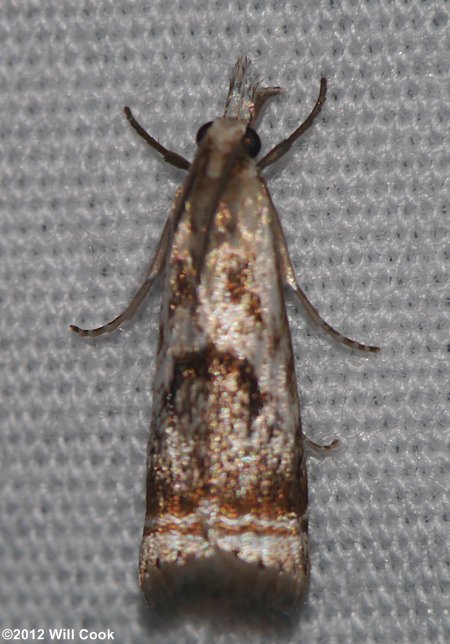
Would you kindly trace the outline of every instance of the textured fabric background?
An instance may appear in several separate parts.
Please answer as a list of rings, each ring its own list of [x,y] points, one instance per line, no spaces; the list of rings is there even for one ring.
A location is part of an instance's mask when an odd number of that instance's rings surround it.
[[[39,628],[59,627],[113,631],[118,642],[442,642],[450,640],[448,521],[449,474],[448,341],[448,260],[450,39],[447,2],[359,2],[355,0],[275,2],[2,0],[0,11],[0,68],[1,376],[0,627]],[[157,335],[159,299],[155,292],[134,321],[115,334],[92,342],[69,334],[68,323],[96,325],[114,317],[131,297],[145,273],[182,173],[164,165],[129,128],[121,112],[126,103],[161,142],[191,159],[197,127],[222,112],[231,66],[239,53],[247,53],[267,82],[284,86],[289,92],[272,103],[260,130],[265,150],[293,130],[314,105],[322,74],[329,79],[329,97],[319,121],[287,157],[267,173],[301,283],[325,318],[345,335],[383,347],[380,356],[363,356],[341,348],[311,327],[294,299],[288,299],[305,432],[318,442],[340,437],[344,447],[329,459],[309,461],[312,576],[309,600],[298,620],[282,631],[259,629],[249,623],[218,627],[215,621],[168,623],[165,630],[151,621],[138,587],[136,569],[144,513],[145,455],[151,409],[151,382]]]

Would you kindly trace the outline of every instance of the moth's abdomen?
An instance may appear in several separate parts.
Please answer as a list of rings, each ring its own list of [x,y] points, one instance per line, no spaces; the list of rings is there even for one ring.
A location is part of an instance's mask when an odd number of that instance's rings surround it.
[[[221,352],[211,344],[200,350],[180,353],[175,361],[172,379],[163,396],[162,413],[155,421],[154,431],[158,439],[152,441],[149,458],[146,522],[141,550],[140,579],[149,603],[156,606],[161,600],[192,601],[193,596],[214,597],[251,604],[268,602],[286,608],[295,604],[307,587],[309,572],[307,532],[307,486],[301,429],[284,416],[287,408],[291,419],[297,402],[289,399],[289,389],[283,385],[279,391],[271,391],[264,379],[257,378],[250,361],[229,352]],[[265,373],[261,364],[258,373]]]
[[[141,552],[140,578],[143,591],[150,606],[156,610],[170,606],[177,608],[195,607],[204,603],[219,600],[221,604],[274,609],[290,610],[297,606],[308,587],[310,567],[306,532],[300,533],[296,527],[292,531],[281,529],[277,533],[266,530],[268,526],[261,526],[267,533],[246,529],[238,532],[227,529],[209,530],[207,536],[189,534],[173,528],[168,532],[163,531],[144,537]],[[276,552],[284,561],[284,566],[279,560],[265,565],[264,560],[270,557],[270,552]],[[165,552],[167,557],[160,557]]]
[[[144,532],[141,550],[140,571],[141,584],[147,600],[156,609],[172,604],[183,607],[217,598],[226,603],[288,610],[296,606],[308,587],[310,569],[306,514],[300,517],[294,513],[270,519],[260,518],[253,513],[241,514],[219,514],[220,509],[205,496],[194,512],[182,515],[162,515],[149,522]]]

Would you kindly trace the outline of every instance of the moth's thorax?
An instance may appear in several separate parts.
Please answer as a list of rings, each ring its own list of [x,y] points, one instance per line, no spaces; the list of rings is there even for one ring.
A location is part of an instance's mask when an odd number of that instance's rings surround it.
[[[228,158],[240,145],[246,130],[246,123],[240,119],[223,117],[216,119],[208,130],[206,135],[204,144],[206,148],[208,157],[205,172],[206,176],[213,178],[217,178],[221,177],[225,168]]]

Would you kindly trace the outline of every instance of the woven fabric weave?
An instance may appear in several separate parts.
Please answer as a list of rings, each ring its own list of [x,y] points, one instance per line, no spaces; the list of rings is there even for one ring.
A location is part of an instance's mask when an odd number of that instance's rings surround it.
[[[147,2],[6,0],[0,8],[2,116],[0,124],[1,373],[0,628],[43,628],[50,642],[49,628],[75,628],[76,641],[81,641],[79,630],[112,631],[119,642],[435,642],[450,641],[448,533],[449,445],[448,368],[448,251],[449,157],[448,146],[450,41],[447,2],[287,1],[283,2]],[[309,459],[312,578],[308,603],[295,623],[281,634],[240,624],[221,630],[212,622],[183,622],[155,628],[141,597],[136,572],[144,509],[145,467],[160,292],[155,292],[134,321],[115,334],[93,342],[70,335],[67,324],[98,325],[120,312],[142,279],[183,173],[163,164],[128,127],[121,111],[126,104],[161,143],[192,159],[198,126],[222,113],[232,63],[240,53],[248,54],[267,83],[285,86],[287,93],[273,101],[259,130],[265,151],[293,130],[315,103],[321,74],[329,79],[328,99],[321,117],[288,157],[266,172],[301,284],[327,321],[353,339],[383,347],[380,356],[361,355],[342,349],[311,327],[293,297],[287,299],[306,434],[318,442],[340,437],[344,447],[327,460]]]

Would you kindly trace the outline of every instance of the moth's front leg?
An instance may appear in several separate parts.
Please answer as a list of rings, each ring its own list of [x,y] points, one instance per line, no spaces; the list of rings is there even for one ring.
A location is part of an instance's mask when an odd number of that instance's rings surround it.
[[[143,138],[150,147],[158,152],[163,158],[169,164],[180,169],[187,170],[190,168],[190,163],[183,157],[177,153],[167,149],[163,146],[146,131],[134,117],[129,107],[125,106],[124,111],[125,115],[132,128],[136,131],[137,134]]]

